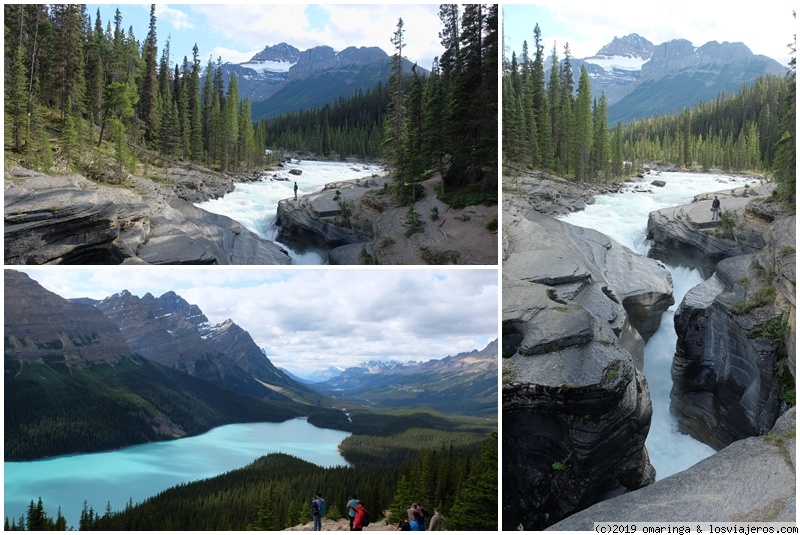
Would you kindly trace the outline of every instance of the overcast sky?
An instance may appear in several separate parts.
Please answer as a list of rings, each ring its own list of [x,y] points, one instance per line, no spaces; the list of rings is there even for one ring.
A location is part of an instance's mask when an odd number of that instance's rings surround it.
[[[369,360],[425,361],[484,347],[498,336],[498,289],[496,269],[419,269],[415,268],[361,269],[304,269],[296,266],[290,269],[164,267],[130,268],[124,267],[81,269],[60,266],[56,268],[19,268],[47,289],[65,298],[86,297],[102,299],[126,289],[140,298],[148,292],[158,297],[171,290],[199,307],[214,325],[229,318],[248,331],[274,364],[294,372],[306,369],[321,369],[331,366],[345,367]]]
[[[533,52],[533,28],[539,23],[546,54],[550,54],[555,40],[557,53],[563,58],[564,43],[568,42],[573,57],[580,58],[591,56],[614,38],[636,33],[656,44],[679,38],[687,39],[697,46],[713,41],[743,42],[755,53],[772,57],[785,66],[789,60],[788,43],[792,42],[796,31],[796,22],[792,15],[793,3],[780,0],[765,0],[757,2],[735,3],[717,0],[664,0],[652,2],[637,0],[609,0],[604,2],[576,0],[568,2],[549,0],[522,3],[503,3],[503,18],[506,53],[521,53],[523,40],[528,40],[529,49]]]
[[[350,46],[378,46],[391,55],[394,51],[390,41],[400,18],[404,20],[405,41],[404,56],[429,70],[434,57],[442,54],[438,35],[441,25],[438,15],[438,4],[371,4],[338,5],[332,4],[219,4],[193,3],[189,4],[157,4],[156,9],[159,57],[169,36],[172,63],[182,63],[184,55],[191,61],[193,45],[197,43],[202,65],[206,66],[209,56],[215,61],[220,55],[224,62],[242,63],[266,47],[285,42],[303,51],[316,46],[327,45],[338,51]],[[136,39],[143,41],[148,34],[150,4],[88,4],[87,9],[94,27],[98,6],[104,30],[109,21],[113,22],[115,10],[120,9],[125,30],[132,25]]]

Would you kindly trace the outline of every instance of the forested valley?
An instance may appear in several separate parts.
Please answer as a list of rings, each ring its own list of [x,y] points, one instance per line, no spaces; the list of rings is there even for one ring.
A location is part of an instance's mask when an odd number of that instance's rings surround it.
[[[720,94],[717,99],[669,115],[652,117],[624,124],[608,125],[608,107],[604,94],[593,100],[589,73],[582,66],[576,92],[568,43],[564,48],[564,57],[560,60],[555,44],[550,55],[550,73],[544,73],[545,58],[539,24],[534,29],[534,50],[529,52],[526,41],[519,57],[514,51],[503,65],[503,162],[515,168],[544,170],[582,182],[605,183],[637,174],[645,163],[705,172],[710,169],[770,175],[778,181],[777,196],[793,202],[795,185],[795,62],[792,58],[786,77],[766,76],[744,85],[738,93]]]
[[[415,428],[400,432],[386,430],[379,436],[352,436],[341,445],[343,454],[353,466],[324,468],[284,454],[271,454],[256,460],[248,466],[208,479],[171,488],[139,504],[128,503],[123,511],[112,511],[109,505],[85,503],[78,526],[69,526],[59,511],[54,518],[46,513],[41,499],[31,502],[26,515],[17,519],[5,519],[5,530],[65,530],[72,527],[82,530],[277,530],[311,521],[310,499],[319,490],[328,502],[326,517],[334,520],[347,517],[346,503],[355,493],[364,502],[373,522],[386,517],[390,523],[396,523],[413,502],[423,503],[429,512],[436,506],[446,515],[445,529],[497,530],[498,437],[496,431],[462,422],[457,430],[425,429]],[[383,415],[387,421],[396,421],[390,416]]]

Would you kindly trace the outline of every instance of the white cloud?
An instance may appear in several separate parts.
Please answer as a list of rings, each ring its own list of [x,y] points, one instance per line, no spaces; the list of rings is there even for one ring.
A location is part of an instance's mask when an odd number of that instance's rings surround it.
[[[243,52],[220,46],[212,48],[208,55],[212,60],[214,62],[221,57],[223,63],[243,63],[248,61],[255,55],[263,49],[257,49]]]
[[[167,21],[171,26],[177,30],[191,30],[195,28],[195,26],[189,19],[189,15],[183,11],[172,8],[165,4],[155,4],[155,13],[158,21]]]
[[[369,359],[428,360],[483,347],[489,341],[498,337],[498,290],[496,270],[371,269],[276,269],[167,267],[133,268],[115,265],[114,269],[26,268],[22,269],[46,288],[64,297],[89,297],[101,299],[126,289],[139,297],[149,292],[158,297],[171,289],[192,304],[197,304],[213,324],[230,318],[247,331],[275,364],[292,369],[317,369],[332,366],[350,366]]]
[[[390,40],[400,17],[404,20],[407,45],[403,54],[413,61],[418,61],[422,67],[430,68],[433,57],[440,54],[438,5],[372,5],[368,4],[352,5],[319,5],[318,10],[326,12],[329,18],[323,27],[314,27],[306,12],[306,5],[286,4],[273,5],[257,4],[207,5],[200,4],[193,7],[193,12],[202,17],[210,30],[210,39],[225,40],[224,50],[229,55],[214,53],[214,59],[220,54],[225,61],[234,61],[233,41],[250,50],[258,49],[284,42],[303,50],[322,45],[330,46],[338,51],[350,46],[378,46],[391,55],[392,51]],[[214,50],[223,50],[223,46],[218,45]]]
[[[591,56],[615,37],[637,33],[657,45],[673,39],[689,39],[696,47],[711,41],[744,42],[755,54],[763,54],[785,63],[784,58],[788,59],[788,43],[796,31],[790,7],[781,2],[767,2],[752,6],[732,7],[730,3],[717,0],[702,2],[679,0],[671,2],[643,2],[631,0],[615,0],[602,3],[580,1],[570,2],[542,2],[524,7],[515,3],[505,5],[504,10],[514,15],[505,23],[510,35],[518,33],[519,44],[509,43],[519,55],[522,39],[526,39],[532,47],[534,25],[539,22],[543,33],[546,52],[550,51],[555,39],[559,55],[563,56],[563,46],[568,41],[575,57]],[[530,28],[516,30],[521,24],[527,24]],[[521,16],[523,8],[528,16]],[[544,21],[552,21],[548,26]]]

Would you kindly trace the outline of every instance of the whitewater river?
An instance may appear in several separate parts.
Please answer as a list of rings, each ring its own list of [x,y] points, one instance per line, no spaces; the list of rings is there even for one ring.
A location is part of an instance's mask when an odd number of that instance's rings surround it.
[[[647,379],[653,404],[653,417],[646,445],[652,463],[660,479],[685,469],[713,453],[713,449],[677,431],[677,423],[669,411],[671,381],[671,364],[677,340],[673,320],[675,311],[688,290],[703,281],[699,271],[683,267],[667,266],[672,275],[675,304],[663,315],[660,328],[648,341],[645,348],[644,373]],[[575,225],[595,229],[607,235],[636,252],[646,255],[649,246],[645,239],[648,214],[652,211],[689,202],[698,194],[715,191],[728,191],[747,182],[746,178],[709,174],[663,173],[659,176],[649,178],[642,182],[654,193],[629,192],[597,196],[595,204],[587,207],[585,211],[575,213],[561,219]],[[655,178],[665,181],[667,185],[662,188],[648,185]]]
[[[31,501],[36,503],[41,496],[47,515],[55,519],[59,506],[69,526],[77,528],[85,499],[98,514],[103,514],[109,501],[113,511],[120,511],[132,499],[134,504],[176,485],[207,478],[244,466],[269,453],[286,453],[321,466],[348,465],[338,450],[338,446],[350,433],[313,427],[303,417],[280,423],[254,423],[229,425],[216,428],[202,435],[183,439],[144,444],[107,452],[55,457],[37,461],[4,463],[4,516],[10,520],[24,516]]]
[[[292,160],[292,163],[284,164],[284,168],[270,173],[270,177],[275,173],[280,180],[267,179],[259,182],[237,183],[234,191],[219,199],[211,200],[195,205],[207,211],[227,216],[241,223],[245,228],[270,241],[276,241],[277,229],[275,225],[276,212],[279,201],[294,197],[294,182],[298,184],[298,197],[322,190],[325,184],[340,181],[367,178],[382,172],[382,168],[376,164],[313,161],[309,160]],[[293,264],[323,264],[324,260],[319,254],[312,252],[298,253],[283,244],[279,244],[291,254]],[[299,176],[288,174],[292,168],[303,172]]]

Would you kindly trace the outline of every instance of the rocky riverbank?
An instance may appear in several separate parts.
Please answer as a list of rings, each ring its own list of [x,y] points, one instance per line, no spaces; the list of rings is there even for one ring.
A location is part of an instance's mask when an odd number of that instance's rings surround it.
[[[738,440],[767,433],[795,397],[796,277],[796,216],[787,214],[785,207],[768,199],[772,184],[698,196],[692,203],[651,213],[648,223],[648,232],[654,241],[653,255],[700,269],[708,279],[688,293],[674,317],[678,342],[672,369],[673,383],[671,409],[683,431],[719,450]],[[720,198],[728,222],[715,227],[708,223],[710,200],[715,195]]]
[[[657,329],[662,313],[673,303],[670,274],[655,261],[639,256],[600,233],[555,220],[548,213],[578,208],[586,193],[552,178],[529,177],[504,180],[503,227],[503,529],[541,529],[597,502],[652,484],[656,476],[644,446],[652,411],[646,380],[640,371],[644,339]],[[544,205],[539,197],[548,196]]]
[[[593,520],[641,520],[792,521],[795,514],[794,409],[779,418],[795,400],[795,275],[796,219],[777,204],[766,200],[772,186],[750,181],[749,187],[718,192],[727,213],[725,225],[709,224],[712,194],[699,195],[692,204],[652,212],[648,229],[658,258],[700,269],[708,280],[688,293],[676,315],[678,346],[673,365],[672,409],[684,431],[722,451],[688,470],[647,487],[647,471],[639,471],[641,491],[617,478],[604,494],[591,485],[608,485],[607,471],[635,466],[636,452],[647,453],[636,445],[635,433],[625,436],[614,419],[624,404],[613,405],[614,395],[600,388],[598,368],[620,370],[636,380],[638,396],[647,385],[627,371],[625,351],[635,363],[636,346],[613,321],[625,317],[636,333],[650,332],[632,305],[619,297],[627,292],[608,274],[616,271],[638,279],[645,270],[613,255],[619,246],[605,237],[548,218],[583,209],[599,191],[580,187],[550,176],[538,174],[504,179],[503,298],[504,529],[541,528],[567,517],[550,529],[567,530],[591,529]],[[627,394],[629,428],[641,428],[643,419],[633,410],[633,389]],[[605,457],[588,462],[590,438]],[[638,187],[644,193],[660,184],[639,182]],[[609,267],[587,268],[588,263],[602,264],[610,258]],[[607,324],[615,337],[600,334]],[[571,515],[592,503],[598,503],[584,512]],[[661,299],[651,297],[644,301],[656,305]],[[609,366],[611,353],[620,364]]]
[[[471,206],[461,209],[451,208],[435,196],[435,186],[442,180],[438,175],[424,182],[423,191],[413,205],[417,223],[412,233],[408,207],[398,205],[394,197],[384,186],[391,178],[383,174],[367,179],[345,181],[328,184],[320,191],[294,199],[281,200],[277,209],[276,224],[279,228],[277,240],[299,251],[313,249],[326,253],[331,264],[382,264],[405,265],[446,264],[497,265],[497,206]]]
[[[78,174],[49,175],[10,165],[4,171],[4,257],[7,264],[290,264],[290,258],[285,251],[273,243],[262,239],[231,219],[196,208],[192,203],[220,196],[233,189],[234,177],[186,166],[154,170],[155,175],[147,177],[129,175],[123,185],[104,185]]]

